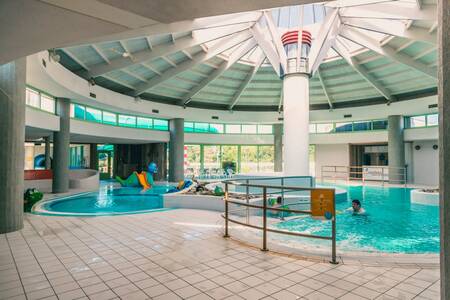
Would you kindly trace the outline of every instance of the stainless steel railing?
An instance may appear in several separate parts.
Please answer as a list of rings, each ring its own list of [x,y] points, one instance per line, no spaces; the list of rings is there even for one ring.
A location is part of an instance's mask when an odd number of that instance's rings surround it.
[[[249,183],[249,181],[256,181],[259,179],[251,178],[253,179],[230,180],[222,181],[225,185],[224,206],[224,214],[222,215],[225,221],[224,236],[225,238],[229,237],[229,222],[262,231],[262,251],[268,251],[267,242],[267,233],[269,232],[286,235],[331,241],[331,259],[330,263],[336,264],[336,222],[335,199],[334,189],[320,189],[331,192],[333,196],[333,207],[332,216],[330,220],[331,224],[331,236],[324,236],[291,231],[281,230],[268,227],[268,212],[273,211],[284,214],[288,213],[297,214],[312,215],[312,210],[306,210],[294,209],[279,207],[268,207],[268,190],[279,190],[287,193],[296,191],[309,192],[319,189],[312,187],[302,187]],[[230,217],[230,203],[240,207],[245,207],[247,211],[245,221]],[[248,190],[251,188],[255,189],[259,189],[263,192],[257,196],[262,195],[262,205],[250,203]],[[251,208],[262,212],[262,226],[251,224],[249,210]],[[230,193],[230,186],[235,186],[245,187],[247,192],[245,198],[241,199],[233,198],[233,194]]]
[[[325,181],[330,180],[335,182],[339,180],[344,181],[360,181],[364,184],[368,181],[380,182],[384,185],[386,183],[399,184],[406,185],[407,181],[407,167],[372,166],[321,166],[321,181]]]

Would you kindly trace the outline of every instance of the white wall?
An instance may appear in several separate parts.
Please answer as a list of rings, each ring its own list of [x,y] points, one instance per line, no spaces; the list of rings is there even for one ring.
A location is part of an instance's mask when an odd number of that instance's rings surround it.
[[[415,141],[412,146],[413,168],[414,183],[419,185],[438,186],[439,178],[439,150],[433,150],[433,145],[438,144],[438,140],[432,141]],[[420,146],[420,150],[415,149],[416,146]]]
[[[321,177],[321,167],[329,165],[330,166],[349,166],[350,162],[349,161],[350,157],[349,150],[349,144],[318,144],[315,148],[315,163],[316,177]]]

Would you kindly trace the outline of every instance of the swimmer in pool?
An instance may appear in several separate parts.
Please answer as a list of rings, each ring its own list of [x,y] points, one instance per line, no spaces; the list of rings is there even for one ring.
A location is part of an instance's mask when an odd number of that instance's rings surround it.
[[[351,212],[356,215],[362,215],[366,213],[364,208],[362,208],[361,203],[358,199],[354,199],[353,201],[352,199],[352,207],[349,208],[345,211]]]

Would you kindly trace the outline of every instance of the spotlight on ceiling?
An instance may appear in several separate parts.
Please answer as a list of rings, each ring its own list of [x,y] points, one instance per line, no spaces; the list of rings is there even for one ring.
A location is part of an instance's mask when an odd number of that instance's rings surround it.
[[[128,52],[123,52],[122,55],[122,57],[127,58],[131,56],[132,55]]]
[[[58,61],[59,63],[61,58],[59,54],[57,54],[56,50],[53,48],[48,50],[49,54],[49,59],[53,61],[58,63]]]
[[[88,82],[91,86],[95,86],[96,84],[95,80],[92,76],[89,80],[88,78]]]

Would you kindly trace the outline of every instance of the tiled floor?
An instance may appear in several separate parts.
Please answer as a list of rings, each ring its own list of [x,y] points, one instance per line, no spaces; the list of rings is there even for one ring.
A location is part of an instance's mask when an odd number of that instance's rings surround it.
[[[308,261],[261,251],[221,237],[221,221],[218,213],[194,210],[177,209],[169,211],[138,215],[91,218],[50,217],[27,215],[23,231],[0,236],[0,299],[118,299],[347,299],[439,299],[439,273],[437,268],[423,269],[415,267],[400,267],[340,264],[336,266],[326,263]]]

